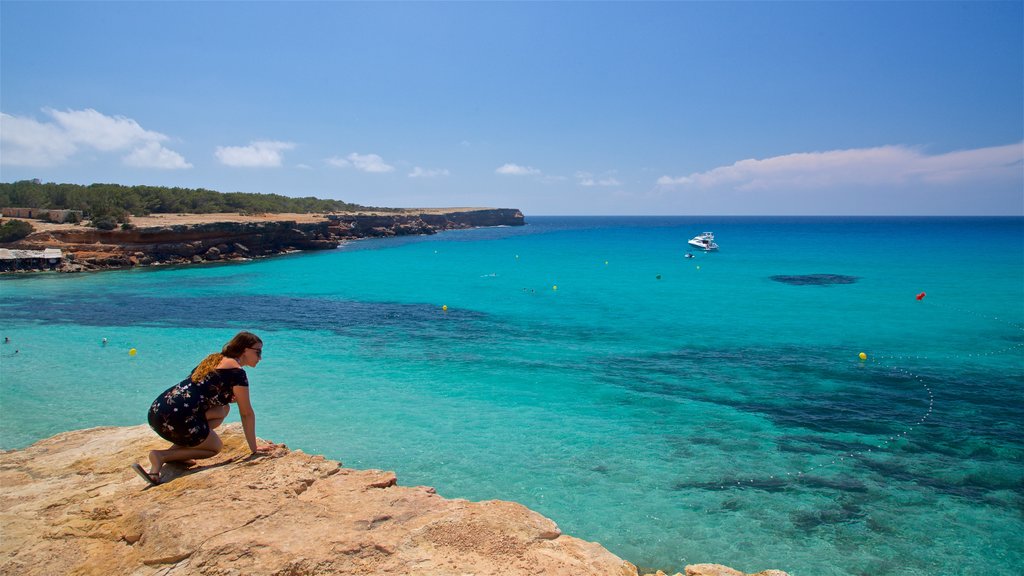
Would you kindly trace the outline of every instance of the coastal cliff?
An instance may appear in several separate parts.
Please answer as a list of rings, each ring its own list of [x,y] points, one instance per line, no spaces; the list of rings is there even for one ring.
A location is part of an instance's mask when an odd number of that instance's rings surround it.
[[[637,576],[637,568],[598,545],[562,534],[554,522],[521,505],[502,501],[472,502],[441,497],[430,487],[402,487],[392,471],[343,469],[341,463],[279,446],[268,456],[250,457],[238,423],[224,426],[224,449],[218,456],[190,467],[170,463],[163,468],[161,485],[150,487],[128,467],[134,462],[144,462],[147,451],[166,445],[145,426],[97,428],[60,434],[21,450],[0,452],[0,575],[169,575],[173,574],[302,576],[344,574]],[[716,564],[686,566],[686,576],[744,576],[739,572]],[[759,576],[785,576],[784,572],[769,570]]]
[[[239,221],[226,214],[221,221],[138,226],[108,231],[71,225],[40,230],[17,242],[2,246],[13,249],[36,250],[55,247],[63,251],[65,259],[53,268],[65,272],[159,264],[181,264],[228,260],[242,260],[301,250],[334,249],[343,241],[362,238],[433,234],[446,230],[488,226],[520,226],[525,223],[522,212],[515,209],[480,209],[448,212],[439,211],[429,212],[407,211],[371,214],[355,213],[328,214],[300,221],[270,216],[256,220]]]

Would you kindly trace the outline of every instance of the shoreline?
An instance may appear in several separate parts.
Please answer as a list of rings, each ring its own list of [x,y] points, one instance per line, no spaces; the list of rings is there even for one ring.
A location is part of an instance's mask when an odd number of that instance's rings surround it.
[[[21,449],[0,452],[0,514],[4,519],[4,538],[0,540],[0,573],[39,575],[76,573],[125,575],[164,573],[169,570],[192,573],[303,574],[456,574],[640,576],[638,568],[600,546],[562,533],[553,521],[518,503],[496,500],[478,502],[444,498],[429,486],[402,487],[393,471],[345,469],[342,463],[279,445],[269,456],[249,458],[239,422],[222,428],[223,452],[192,467],[169,463],[162,472],[160,485],[149,487],[130,468],[130,463],[144,461],[146,451],[165,445],[147,426],[101,427],[61,433]],[[684,567],[686,576],[746,576],[741,572],[717,564],[694,564]],[[765,570],[755,576],[786,576],[785,571]],[[661,570],[644,576],[664,576]]]
[[[334,249],[347,240],[413,235],[429,235],[448,230],[495,226],[520,226],[526,224],[523,215],[518,209],[435,209],[323,214],[173,214],[136,217],[128,228],[105,231],[74,224],[57,224],[32,221],[35,231],[21,240],[0,245],[0,274],[25,273],[49,271],[64,272],[94,271],[157,265],[185,265],[223,261],[245,261],[301,251]],[[61,250],[60,258],[46,258],[41,254],[44,249]]]

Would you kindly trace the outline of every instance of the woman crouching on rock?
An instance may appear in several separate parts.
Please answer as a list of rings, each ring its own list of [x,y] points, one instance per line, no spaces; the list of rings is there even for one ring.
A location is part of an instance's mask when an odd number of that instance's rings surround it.
[[[192,372],[189,377],[159,395],[149,408],[148,423],[159,436],[173,443],[166,450],[154,450],[149,453],[150,468],[147,473],[137,462],[132,467],[140,476],[152,485],[160,484],[160,471],[165,463],[213,457],[222,450],[222,441],[213,430],[221,424],[229,412],[231,402],[237,402],[245,438],[253,455],[271,451],[275,445],[257,446],[255,431],[255,416],[250,402],[248,382],[243,366],[255,367],[261,361],[263,342],[258,336],[243,330],[225,344],[221,353],[208,355]]]

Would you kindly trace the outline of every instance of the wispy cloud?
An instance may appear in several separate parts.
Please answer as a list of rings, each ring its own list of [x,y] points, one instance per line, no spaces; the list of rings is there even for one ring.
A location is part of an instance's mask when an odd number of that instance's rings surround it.
[[[524,166],[511,163],[507,163],[495,169],[495,173],[500,175],[522,177],[528,176],[543,184],[551,184],[563,182],[569,179],[566,176],[546,174],[541,170],[530,166]]]
[[[506,163],[495,170],[496,173],[501,175],[524,176],[538,176],[542,174],[540,170],[532,167],[519,165],[511,163]]]
[[[613,176],[614,172],[610,172],[596,176],[588,172],[576,172],[577,183],[581,186],[586,187],[608,187],[621,186],[621,182]]]
[[[282,151],[294,149],[296,144],[290,142],[274,141],[254,141],[246,146],[218,146],[215,151],[216,158],[224,165],[234,167],[281,167],[283,160]]]
[[[430,178],[445,177],[449,176],[449,171],[446,169],[426,169],[416,166],[407,176],[411,178]]]
[[[159,168],[166,169],[187,168],[192,165],[185,163],[181,155],[162,146],[156,142],[149,142],[144,145],[136,148],[122,159],[125,164],[130,166],[144,168]]]
[[[798,153],[762,159],[750,159],[681,177],[663,176],[656,181],[659,186],[669,188],[707,190],[723,189],[744,191],[813,189],[824,190],[854,185],[886,187],[920,184],[953,184],[980,181],[1021,180],[1024,161],[1024,142],[1009,145],[928,155],[916,148],[897,146]]]
[[[385,163],[382,157],[376,154],[369,154],[363,155],[356,153],[352,153],[343,158],[339,157],[333,157],[326,160],[328,164],[338,167],[346,168],[351,167],[364,172],[373,173],[385,173],[393,171],[394,167]]]
[[[58,125],[50,123],[42,123],[30,118],[21,117],[0,113],[0,160],[4,165],[25,166],[51,166],[61,164],[77,151],[78,147],[68,134]]]
[[[166,135],[142,128],[135,120],[121,116],[108,116],[92,109],[62,111],[47,108],[42,111],[51,118],[51,122],[41,122],[33,118],[0,113],[0,162],[5,165],[46,167],[64,164],[83,147],[104,152],[128,152],[122,158],[123,163],[135,167],[169,169],[180,169],[193,167],[180,154],[164,147],[161,143],[170,139]]]

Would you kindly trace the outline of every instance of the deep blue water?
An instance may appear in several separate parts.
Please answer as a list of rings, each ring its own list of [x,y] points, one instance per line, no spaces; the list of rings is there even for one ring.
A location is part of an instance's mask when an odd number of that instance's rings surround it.
[[[436,236],[354,242],[340,249],[237,264],[0,278],[0,332],[12,340],[0,349],[0,446],[13,449],[64,430],[93,426],[142,424],[150,400],[240,329],[254,330],[265,339],[265,361],[249,371],[260,436],[341,460],[348,466],[394,469],[403,485],[432,484],[446,497],[516,500],[553,518],[566,533],[596,541],[639,566],[676,571],[688,563],[718,562],[749,572],[775,567],[799,576],[849,575],[1020,574],[1024,568],[1024,272],[1024,218],[527,217],[528,226],[447,232]],[[707,229],[715,232],[722,251],[685,258],[687,239]],[[841,275],[846,283],[823,285],[778,282],[772,276]]]

